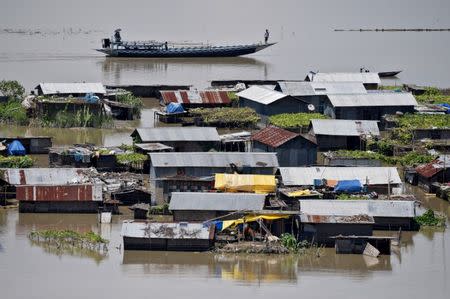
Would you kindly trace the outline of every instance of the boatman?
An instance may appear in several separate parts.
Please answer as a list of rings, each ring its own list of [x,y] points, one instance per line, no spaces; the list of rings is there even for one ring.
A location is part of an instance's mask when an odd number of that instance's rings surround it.
[[[121,41],[121,37],[120,33],[121,29],[116,29],[115,32],[114,36],[115,40],[116,43],[120,43]]]
[[[266,29],[264,36],[265,43],[267,44],[269,37],[269,31],[270,30]]]

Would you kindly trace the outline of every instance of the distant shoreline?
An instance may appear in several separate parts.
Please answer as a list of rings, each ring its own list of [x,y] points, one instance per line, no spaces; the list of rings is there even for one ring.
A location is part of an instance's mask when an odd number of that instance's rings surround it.
[[[362,28],[358,29],[334,29],[335,32],[449,32],[450,28],[407,28],[403,29],[395,28],[385,28],[365,29]]]

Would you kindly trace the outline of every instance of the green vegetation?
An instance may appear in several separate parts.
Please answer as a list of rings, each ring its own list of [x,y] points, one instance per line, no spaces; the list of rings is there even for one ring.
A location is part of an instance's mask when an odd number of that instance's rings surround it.
[[[31,157],[27,156],[16,156],[4,157],[0,156],[0,168],[29,168],[33,166],[34,165],[34,161]]]
[[[445,218],[444,216],[436,215],[433,210],[429,209],[422,215],[421,216],[417,216],[414,218],[417,224],[421,226],[432,227],[445,227]]]
[[[297,241],[296,237],[292,234],[288,233],[284,233],[283,235],[282,233],[280,240],[281,240],[281,244],[286,248],[292,253],[302,253],[307,250],[306,249],[310,248],[310,244],[306,241]]]
[[[165,215],[169,214],[169,204],[165,203],[165,204],[153,206],[150,207],[149,214],[152,215]]]
[[[326,119],[329,117],[319,113],[285,113],[281,114],[274,115],[269,117],[269,123],[278,127],[285,128],[298,128],[310,125],[309,124],[311,119]]]
[[[134,147],[133,145],[129,145],[122,143],[119,147],[121,150],[126,151],[134,151]]]
[[[420,103],[429,103],[440,104],[445,103],[450,104],[450,96],[448,95],[444,95],[440,89],[433,87],[426,87],[426,92],[422,95],[415,96],[417,101]]]
[[[235,108],[225,107],[223,108],[196,108],[189,111],[192,116],[196,117],[200,117],[206,125],[213,126],[238,127],[254,127],[260,119],[260,118],[254,110],[250,108]]]
[[[27,125],[29,121],[27,116],[27,112],[26,110],[19,101],[11,100],[7,101],[9,102],[4,103],[0,103],[0,123],[9,124],[23,125]]]
[[[10,100],[21,101],[25,93],[25,90],[23,86],[17,81],[11,81],[3,80],[1,81],[0,82],[0,93],[9,98]]]
[[[440,114],[407,114],[398,118],[398,126],[402,128],[413,129],[418,129],[439,128],[445,128],[450,127],[450,115]]]
[[[51,117],[47,115],[36,121],[38,125],[46,127],[59,127],[63,128],[78,127],[87,127],[104,128],[113,126],[113,121],[112,117],[104,114],[94,114],[87,106],[82,109],[74,113],[64,110],[57,112],[55,116]]]
[[[367,197],[361,196],[348,194],[346,193],[342,193],[337,196],[338,201],[339,200],[366,200],[369,198]]]
[[[399,164],[403,166],[413,166],[430,162],[437,157],[432,155],[427,154],[423,154],[416,152],[410,152],[405,155],[396,157],[388,156],[379,152],[366,151],[362,151],[354,150],[356,151],[346,150],[340,150],[332,153],[334,157],[350,158],[359,159],[368,159],[379,160],[387,164],[394,165]]]
[[[403,87],[401,86],[397,86],[383,85],[379,85],[378,88],[380,90],[387,90],[398,91],[402,91]]]
[[[142,163],[146,161],[147,159],[147,155],[136,153],[127,153],[123,154],[119,154],[116,156],[117,160],[117,163],[122,165],[126,165],[126,166],[138,163]]]
[[[227,94],[231,101],[231,102],[235,102],[238,101],[239,97],[236,94],[236,92],[230,91],[228,91]]]
[[[81,233],[70,230],[44,230],[42,231],[36,231],[30,232],[28,236],[30,240],[39,243],[43,243],[51,246],[61,250],[61,251],[65,250],[69,248],[86,249],[96,251],[100,251],[107,252],[107,246],[109,242],[108,240],[104,239],[99,235],[91,231],[86,233]]]
[[[135,97],[135,96],[128,92],[127,93],[121,94],[118,95],[116,99],[119,102],[124,104],[131,105],[133,108],[133,114],[136,115],[140,116],[141,111],[144,105],[140,97]]]

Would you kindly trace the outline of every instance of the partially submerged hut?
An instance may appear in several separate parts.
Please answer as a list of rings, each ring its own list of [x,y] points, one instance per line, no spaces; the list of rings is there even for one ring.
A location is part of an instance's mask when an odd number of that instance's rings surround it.
[[[450,182],[450,155],[443,155],[429,163],[421,165],[415,168],[418,178],[418,185],[423,189],[428,192],[434,192],[433,184],[438,183],[446,183]]]
[[[212,127],[162,127],[160,128],[139,128],[135,129],[131,136],[136,143],[159,143],[173,148],[177,152],[205,152],[214,149],[218,149],[220,146],[220,138],[216,128]]]
[[[276,152],[280,166],[307,166],[316,164],[317,160],[317,145],[314,137],[308,134],[302,134],[296,133],[272,126],[269,126],[253,134],[251,138],[254,152]]]
[[[229,214],[234,212],[255,211],[263,210],[265,202],[266,194],[238,193],[226,193],[204,192],[173,192],[170,201],[169,210],[173,212],[174,221],[205,221],[228,215]]]
[[[179,251],[208,251],[214,244],[214,237],[215,225],[208,226],[202,223],[172,222],[172,223],[151,222],[127,220],[123,222],[121,234],[123,236],[124,250],[156,250]]]
[[[366,215],[374,218],[374,229],[387,230],[397,230],[400,228],[403,230],[412,230],[416,228],[413,220],[416,215],[415,206],[415,202],[408,200],[300,200],[300,212],[311,215],[330,216],[337,216],[354,217],[360,215]],[[340,234],[337,231],[336,235]]]
[[[276,86],[275,90],[302,100],[310,104],[314,105],[314,110],[320,113],[324,113],[324,105],[328,98],[327,95],[334,94],[365,94],[367,91],[361,82],[314,82],[292,81],[279,81]]]
[[[27,154],[47,154],[52,146],[52,137],[46,136],[40,136],[28,137],[19,136],[15,137],[0,137],[0,141],[3,141],[4,144],[11,144],[14,140],[18,140],[24,147]]]
[[[417,104],[417,102],[412,94],[403,92],[370,92],[366,94],[334,95],[328,95],[328,101],[325,102],[324,107],[324,113],[332,118],[340,119],[359,120],[381,120],[383,115],[390,114],[396,114],[397,112],[406,113],[414,113],[414,108]]]
[[[180,90],[176,91],[160,91],[161,97],[160,96],[161,104],[166,105],[173,103],[177,103],[182,104],[184,108],[207,108],[222,107],[231,106],[231,99],[229,95],[228,91],[220,90],[206,90],[202,91],[194,90]]]
[[[259,86],[253,86],[236,94],[239,98],[239,103],[240,107],[248,107],[254,109],[262,118],[266,118],[272,115],[284,113],[291,113],[308,112],[308,103],[304,101],[282,93]]]
[[[364,150],[366,143],[365,144],[366,139],[374,137],[379,137],[380,133],[377,121],[344,120],[320,119],[312,119],[310,125],[310,134],[315,136],[319,150],[323,151],[337,149],[345,149],[354,150],[352,149]]]
[[[396,167],[280,167],[279,169],[282,180],[282,184],[286,187],[310,187],[314,186],[314,181],[317,180],[321,181],[324,180],[359,180],[362,185],[367,185],[369,192],[374,191],[383,194],[389,193],[389,187],[393,192],[394,188],[398,189],[403,185]]]
[[[76,97],[82,97],[89,93],[94,94],[98,96],[103,96],[106,94],[106,90],[102,83],[86,83],[40,83],[36,88],[38,95],[50,96],[65,97],[71,96]]]
[[[320,72],[316,73],[310,72],[305,79],[305,81],[318,82],[358,82],[362,83],[367,90],[374,90],[378,89],[378,86],[381,82],[380,78],[378,74],[379,73],[365,72],[341,73],[324,73]]]
[[[194,192],[211,190],[214,186],[214,175],[217,173],[229,173],[236,172],[246,174],[275,174],[277,168],[279,164],[275,153],[248,153],[226,152],[192,152],[180,153],[173,152],[169,153],[150,153],[150,179],[153,183],[153,195],[154,193],[158,202],[166,201],[167,202],[172,192],[186,192],[190,191]]]

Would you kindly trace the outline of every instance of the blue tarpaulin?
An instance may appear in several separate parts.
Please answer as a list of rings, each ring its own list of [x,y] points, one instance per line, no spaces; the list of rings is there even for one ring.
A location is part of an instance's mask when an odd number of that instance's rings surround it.
[[[87,93],[84,98],[85,99],[87,103],[95,103],[99,102],[100,98],[94,94],[92,93]]]
[[[437,105],[445,108],[448,109],[446,110],[446,114],[450,114],[450,104],[444,103],[440,104]]]
[[[339,180],[337,184],[334,189],[336,192],[355,193],[361,192],[362,190],[362,186],[360,181],[358,180]]]
[[[8,145],[7,150],[7,154],[10,156],[17,156],[26,155],[26,151],[24,147],[20,141],[16,140],[14,140]]]
[[[169,113],[182,113],[186,111],[183,108],[182,104],[178,103],[172,103],[174,102],[170,103],[166,106],[166,112]]]

